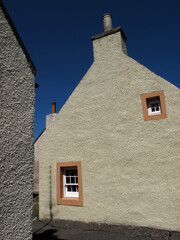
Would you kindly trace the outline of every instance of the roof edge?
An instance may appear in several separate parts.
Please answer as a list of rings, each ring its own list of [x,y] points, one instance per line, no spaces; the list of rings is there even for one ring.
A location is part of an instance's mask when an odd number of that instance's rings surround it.
[[[119,27],[112,29],[112,30],[101,33],[91,37],[91,39],[92,41],[106,36],[113,34],[120,31],[122,34],[125,40],[127,40],[127,38],[124,32],[121,27]]]
[[[5,5],[3,4],[2,0],[0,0],[0,6],[5,16],[5,17],[7,20],[16,38],[24,53],[27,59],[27,60],[29,63],[33,74],[36,75],[36,68],[26,48],[16,28],[14,25],[12,20],[6,9]]]
[[[36,142],[42,135],[46,129],[45,127],[35,140],[34,143],[35,145]]]

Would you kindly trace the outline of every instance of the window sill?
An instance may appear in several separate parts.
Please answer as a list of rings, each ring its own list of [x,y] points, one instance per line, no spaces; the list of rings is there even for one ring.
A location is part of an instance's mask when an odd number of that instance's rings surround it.
[[[59,205],[64,205],[79,206],[83,206],[83,204],[82,200],[80,200],[79,196],[78,198],[72,197],[64,197],[60,199],[57,203]]]
[[[163,113],[159,114],[149,115],[143,119],[146,121],[151,120],[155,120],[167,118],[167,114],[165,112],[164,114]]]

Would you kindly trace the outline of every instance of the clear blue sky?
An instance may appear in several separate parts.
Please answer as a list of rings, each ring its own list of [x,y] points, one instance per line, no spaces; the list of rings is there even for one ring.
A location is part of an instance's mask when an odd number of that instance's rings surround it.
[[[59,111],[93,62],[93,54],[92,43],[90,37],[103,32],[102,15],[107,12],[112,14],[113,18],[113,27],[121,26],[127,37],[127,45],[128,55],[136,60],[154,72],[180,88],[180,0],[78,0],[3,0],[4,3],[27,49],[37,69],[36,81],[41,86],[36,90],[35,117],[35,139],[45,127],[45,116],[51,112],[51,102],[57,102],[57,111]]]

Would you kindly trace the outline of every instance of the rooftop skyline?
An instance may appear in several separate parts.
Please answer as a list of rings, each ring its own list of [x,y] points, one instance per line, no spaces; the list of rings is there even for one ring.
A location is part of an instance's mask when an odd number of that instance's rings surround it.
[[[40,86],[36,89],[35,108],[35,140],[45,127],[45,116],[51,113],[51,102],[57,102],[57,113],[60,110],[91,65],[93,61],[93,51],[91,37],[95,35],[103,32],[102,15],[108,12],[112,14],[113,28],[121,26],[127,37],[127,47],[128,55],[152,71],[164,78],[175,86],[180,87],[179,75],[180,63],[180,48],[179,44],[180,40],[180,17],[179,13],[180,9],[180,2],[177,0],[144,1],[140,0],[135,1],[131,0],[124,1],[112,0],[90,0],[85,1],[81,0],[74,1],[72,0],[65,1],[35,0],[18,1],[4,0],[3,2],[35,65],[37,70],[36,81]]]

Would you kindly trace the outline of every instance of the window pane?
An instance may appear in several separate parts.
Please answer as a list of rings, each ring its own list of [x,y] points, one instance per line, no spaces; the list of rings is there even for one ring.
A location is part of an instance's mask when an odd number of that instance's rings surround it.
[[[159,107],[156,107],[156,111],[159,111]]]
[[[76,177],[77,175],[77,169],[73,171],[76,173],[74,173]]]
[[[76,177],[76,183],[78,183],[78,177]]]
[[[151,108],[154,107],[154,104],[151,104]]]
[[[71,192],[71,186],[67,186],[67,191],[70,192]]]
[[[70,170],[66,170],[66,176],[69,176],[70,174]]]
[[[155,103],[155,106],[159,106],[159,103]]]
[[[74,176],[74,170],[71,170],[71,176]]]
[[[76,192],[76,185],[73,185],[72,187],[72,191],[75,192]]]
[[[66,183],[70,183],[70,177],[66,177]]]
[[[71,177],[71,183],[75,183],[75,177]]]
[[[152,109],[152,112],[156,111],[155,110],[154,106]]]

